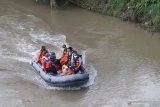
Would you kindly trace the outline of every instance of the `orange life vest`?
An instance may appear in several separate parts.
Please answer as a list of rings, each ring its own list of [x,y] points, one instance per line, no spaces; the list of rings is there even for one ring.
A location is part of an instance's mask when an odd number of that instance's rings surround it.
[[[43,61],[48,61],[49,60],[45,55],[41,57],[43,58],[42,59],[41,63],[45,62]]]
[[[72,68],[71,70],[68,66],[64,65],[62,67],[62,74],[60,75],[68,75],[72,74]]]
[[[62,64],[68,60],[68,50],[66,49],[65,48],[60,59],[60,64]]]
[[[41,65],[42,63],[42,58],[47,52],[48,54],[48,50],[43,50],[45,51],[41,50],[40,50],[37,57],[37,63],[38,61]]]
[[[45,61],[42,65],[42,69],[46,71],[47,69],[51,69],[50,70],[54,68],[55,68],[56,71],[60,70],[60,67],[59,66],[54,63],[56,62],[48,61],[46,63]]]

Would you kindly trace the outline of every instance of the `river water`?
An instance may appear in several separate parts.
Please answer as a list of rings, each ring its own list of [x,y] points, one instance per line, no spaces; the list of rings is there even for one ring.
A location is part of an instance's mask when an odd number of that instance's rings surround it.
[[[51,9],[49,6],[37,3],[33,0],[0,0],[0,58],[1,56],[0,65],[0,107],[76,107],[159,107],[160,105],[160,60],[160,34],[158,33],[153,34],[146,31],[134,24],[127,22],[123,22],[118,19],[98,14],[72,6],[65,9]],[[48,49],[56,52],[58,58],[61,53],[61,44],[65,44],[73,46],[73,48],[78,50],[83,56],[86,68],[90,75],[90,81],[85,85],[80,87],[68,88],[58,88],[49,86],[36,74],[30,64],[31,60],[35,57],[37,51],[41,45],[46,45]]]

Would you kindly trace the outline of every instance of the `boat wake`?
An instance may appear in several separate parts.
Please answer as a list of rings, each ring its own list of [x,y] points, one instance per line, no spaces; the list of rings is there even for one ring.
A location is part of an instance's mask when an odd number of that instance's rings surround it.
[[[67,44],[65,45],[69,46],[66,40],[66,36],[62,34],[53,34],[51,29],[48,24],[44,23],[45,22],[41,19],[36,17],[36,16],[31,15],[21,16],[8,15],[4,16],[1,16],[0,19],[1,22],[6,22],[7,23],[2,23],[3,25],[4,26],[0,26],[0,34],[5,35],[0,37],[1,42],[0,49],[0,56],[1,56],[5,59],[13,60],[15,64],[17,62],[21,62],[23,63],[19,63],[21,67],[26,66],[26,64],[30,64],[31,60],[36,57],[37,51],[37,49],[38,51],[41,45],[46,45],[48,49],[48,50],[52,50],[56,52],[57,56],[57,58],[59,58],[62,52],[61,48],[62,44]],[[21,77],[27,81],[31,81],[37,85],[38,85],[47,89],[67,90],[78,90],[82,88],[86,88],[94,84],[94,81],[97,74],[97,72],[93,66],[91,65],[86,65],[85,62],[85,56],[86,58],[85,52],[87,51],[82,51],[83,58],[83,62],[85,65],[85,67],[90,76],[89,77],[89,81],[84,85],[79,87],[69,88],[61,88],[53,87],[47,84],[37,74],[33,75],[35,73],[28,73],[25,71],[32,72],[33,72],[31,68],[26,69],[23,73],[17,69],[16,71],[22,73]],[[23,16],[23,20],[21,20],[22,18]],[[38,25],[38,30],[37,28]],[[7,38],[9,37],[10,39]],[[8,43],[7,45],[5,44]]]

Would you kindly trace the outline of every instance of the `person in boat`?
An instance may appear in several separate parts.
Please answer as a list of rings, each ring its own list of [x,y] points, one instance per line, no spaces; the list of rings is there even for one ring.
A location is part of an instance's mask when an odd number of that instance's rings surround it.
[[[42,65],[45,61],[46,62],[50,60],[51,53],[47,53],[43,56],[42,57]]]
[[[64,63],[66,59],[67,54],[68,52],[67,53],[67,48],[65,44],[63,46],[62,44],[63,51],[61,56],[59,60],[60,60],[60,61],[61,66],[63,62]]]
[[[61,75],[63,76],[67,75],[71,75],[73,73],[73,69],[65,64],[62,66],[62,70]]]
[[[74,50],[73,52],[73,49],[71,54],[70,52],[71,56],[71,58],[69,55],[68,62],[63,65],[62,66],[62,71],[61,75],[64,76],[65,75],[69,75],[75,73],[76,73],[80,70],[82,70],[82,57],[81,59],[82,56],[77,53],[78,52]]]
[[[82,70],[82,57],[81,59],[82,56],[77,53],[78,52],[74,50],[71,57],[71,64],[68,66],[71,66],[72,69],[74,69],[74,73],[76,73],[80,70]]]
[[[74,51],[72,47],[68,47],[68,52],[67,56],[68,54],[67,59],[65,63],[66,64],[69,66],[71,65],[71,58]]]
[[[68,47],[68,49],[64,44],[63,47],[64,49],[62,55],[60,59],[60,63],[62,67],[65,63],[67,66],[69,62],[70,62],[73,50],[73,48],[72,47]]]
[[[57,71],[61,69],[60,68],[57,60],[55,55],[52,53],[51,54],[50,59],[47,61],[46,62],[44,61],[42,65],[42,68],[44,72],[49,73],[57,74]]]
[[[55,63],[58,67],[57,71],[58,69],[59,71],[61,64],[60,66],[60,62],[59,59],[56,59],[56,56],[55,52],[50,52],[50,56],[55,56]]]
[[[66,54],[64,62],[60,65],[64,65],[64,64],[69,66],[70,64],[71,66],[71,57],[73,52],[73,48],[72,47],[68,47],[67,50],[67,56]]]
[[[47,52],[48,54],[48,51],[45,46],[42,46],[38,53],[37,60],[38,63],[42,64],[42,58]]]

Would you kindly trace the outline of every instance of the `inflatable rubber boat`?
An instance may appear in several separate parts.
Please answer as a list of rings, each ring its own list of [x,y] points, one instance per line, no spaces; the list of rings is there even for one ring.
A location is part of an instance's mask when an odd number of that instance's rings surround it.
[[[68,75],[63,76],[59,75],[55,75],[48,73],[44,72],[42,69],[40,64],[35,61],[32,61],[31,63],[33,68],[35,69],[36,73],[38,73],[44,81],[45,81],[49,84],[57,87],[73,87],[80,86],[86,83],[87,83],[87,82],[89,79],[89,74],[84,70],[86,69],[80,70],[77,72],[79,73]]]

